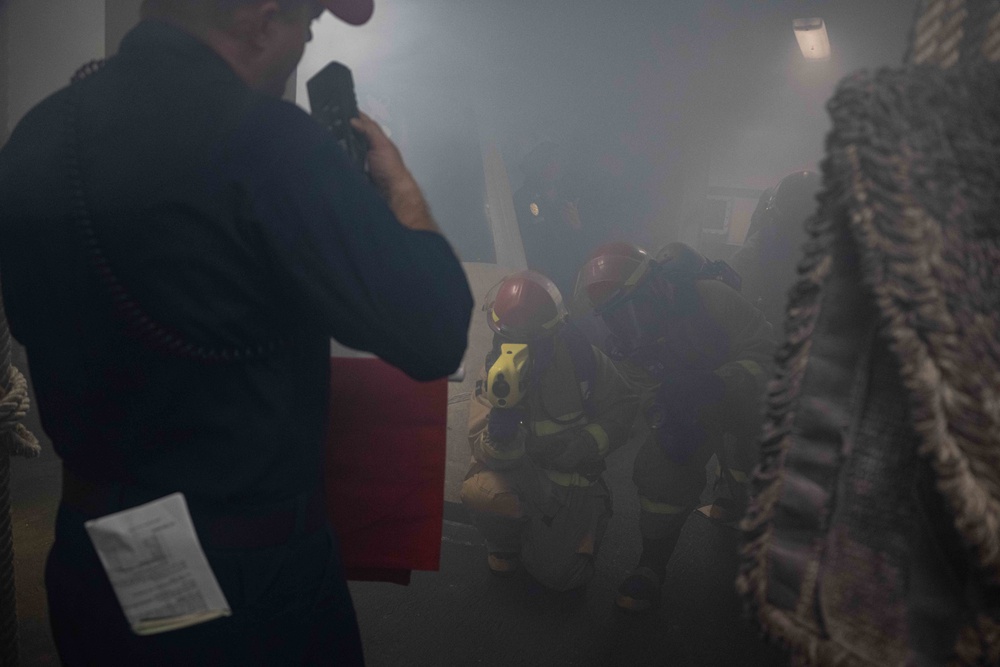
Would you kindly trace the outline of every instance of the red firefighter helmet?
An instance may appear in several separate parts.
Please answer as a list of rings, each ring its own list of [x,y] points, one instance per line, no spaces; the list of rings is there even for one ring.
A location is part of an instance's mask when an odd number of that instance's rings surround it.
[[[614,305],[627,297],[651,275],[651,259],[647,252],[634,244],[623,242],[610,242],[602,245],[595,250],[579,272],[576,287],[576,298],[599,312]]]
[[[567,311],[560,293],[554,283],[542,274],[529,270],[509,275],[493,288],[487,296],[484,306],[490,328],[502,337],[513,342],[523,342],[552,335],[567,316]]]

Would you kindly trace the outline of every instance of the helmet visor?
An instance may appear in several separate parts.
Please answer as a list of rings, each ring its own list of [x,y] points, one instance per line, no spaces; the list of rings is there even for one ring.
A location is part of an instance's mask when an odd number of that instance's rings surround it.
[[[619,256],[598,256],[586,263],[579,273],[575,290],[577,300],[590,306],[600,313],[621,303],[636,287],[643,280],[649,267],[648,263],[631,257]]]
[[[599,311],[604,321],[620,346],[626,349],[637,349],[653,343],[659,336],[659,328],[658,305],[654,296],[645,284],[629,294],[616,299],[606,305]]]

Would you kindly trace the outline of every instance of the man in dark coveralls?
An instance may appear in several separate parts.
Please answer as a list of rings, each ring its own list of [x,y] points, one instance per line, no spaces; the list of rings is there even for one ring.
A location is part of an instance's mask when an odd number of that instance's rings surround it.
[[[329,377],[329,338],[376,354],[420,380],[443,377],[456,369],[464,352],[472,301],[460,264],[430,216],[425,200],[394,146],[366,116],[355,124],[368,140],[371,181],[353,167],[328,132],[280,95],[324,7],[351,24],[363,24],[372,12],[371,0],[146,0],[142,21],[103,68],[49,97],[25,116],[0,154],[0,255],[4,296],[12,332],[27,349],[42,422],[64,464],[63,494],[46,575],[53,634],[65,664],[190,665],[361,664],[363,653],[335,539],[325,521],[320,480]],[[85,531],[84,522],[182,492],[202,547],[232,615],[157,635],[133,634]]]

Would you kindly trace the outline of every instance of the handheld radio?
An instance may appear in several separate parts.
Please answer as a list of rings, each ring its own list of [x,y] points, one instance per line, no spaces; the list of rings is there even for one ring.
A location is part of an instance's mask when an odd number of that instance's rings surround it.
[[[337,61],[333,61],[306,82],[312,116],[332,133],[351,161],[362,171],[366,171],[366,161],[368,146],[364,137],[351,126],[349,119],[359,117],[352,74],[349,68]]]

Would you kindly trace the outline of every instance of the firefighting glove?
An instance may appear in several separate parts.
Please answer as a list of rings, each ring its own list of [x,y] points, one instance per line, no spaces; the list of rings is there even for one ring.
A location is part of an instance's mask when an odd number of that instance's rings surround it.
[[[646,413],[647,420],[659,444],[668,458],[675,463],[682,464],[706,442],[707,434],[703,421],[704,411],[722,402],[726,393],[726,385],[720,376],[710,371],[683,371],[669,374],[660,385]]]
[[[601,459],[596,440],[587,430],[579,429],[561,438],[556,439],[547,450],[545,458],[542,463],[544,467],[563,472],[573,472],[580,468],[583,463]]]
[[[492,446],[498,450],[505,449],[512,443],[516,442],[521,428],[523,411],[515,408],[493,408],[487,418],[487,434]]]

